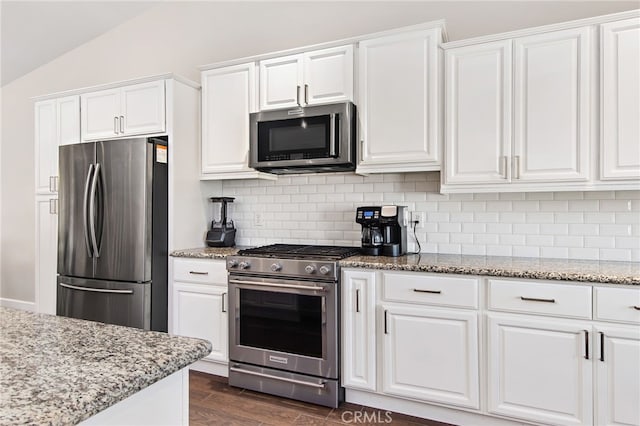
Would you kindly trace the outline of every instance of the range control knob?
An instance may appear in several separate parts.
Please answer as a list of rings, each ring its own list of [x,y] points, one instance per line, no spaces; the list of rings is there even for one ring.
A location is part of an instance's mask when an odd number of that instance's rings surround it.
[[[316,269],[317,268],[313,265],[307,265],[305,268],[305,272],[309,274],[311,274],[315,273]]]
[[[270,268],[272,272],[277,272],[281,270],[282,270],[282,265],[278,263],[273,263]]]
[[[243,261],[238,264],[239,268],[245,270],[243,269],[248,269],[250,266],[249,262]]]
[[[331,269],[328,265],[324,265],[319,268],[319,272],[324,275],[328,275],[331,270]]]
[[[230,268],[234,268],[238,266],[238,261],[235,259],[230,259],[228,262],[228,267]]]

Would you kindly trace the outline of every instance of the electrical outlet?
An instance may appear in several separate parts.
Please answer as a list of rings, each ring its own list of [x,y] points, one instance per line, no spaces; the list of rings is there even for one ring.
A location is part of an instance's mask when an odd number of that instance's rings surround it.
[[[257,227],[263,227],[264,225],[264,219],[263,212],[254,212],[253,221],[253,225]]]
[[[418,222],[416,228],[424,228],[425,220],[425,216],[426,218],[425,212],[417,212],[413,211],[415,212],[411,212],[411,227],[413,227],[413,222]]]

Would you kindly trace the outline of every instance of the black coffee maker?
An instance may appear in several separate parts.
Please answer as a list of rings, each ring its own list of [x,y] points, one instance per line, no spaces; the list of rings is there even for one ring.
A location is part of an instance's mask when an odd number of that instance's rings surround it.
[[[235,245],[235,238],[236,230],[232,220],[227,220],[227,203],[233,202],[235,198],[231,197],[212,197],[208,200],[213,203],[221,203],[220,221],[212,220],[211,225],[211,229],[207,232],[206,241],[207,246],[212,247],[231,247]]]
[[[361,252],[366,255],[379,256],[377,255],[397,257],[406,254],[407,247],[406,206],[381,206],[357,207],[356,222],[362,225]]]

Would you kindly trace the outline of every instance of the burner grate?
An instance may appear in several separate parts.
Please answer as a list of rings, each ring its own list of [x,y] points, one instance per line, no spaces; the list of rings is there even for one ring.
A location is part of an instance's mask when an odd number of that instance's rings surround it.
[[[278,258],[291,258],[308,259],[312,258],[325,259],[340,259],[358,254],[360,250],[356,247],[327,246],[315,245],[301,245],[279,244],[275,244],[248,249],[240,250],[237,255]]]

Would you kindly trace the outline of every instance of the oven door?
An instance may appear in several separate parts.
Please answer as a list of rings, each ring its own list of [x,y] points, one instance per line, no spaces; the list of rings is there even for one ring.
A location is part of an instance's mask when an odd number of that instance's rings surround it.
[[[229,323],[229,356],[232,361],[240,362],[327,378],[338,378],[338,348],[337,287],[335,282],[317,282],[249,277],[229,276],[229,310],[232,319]]]

